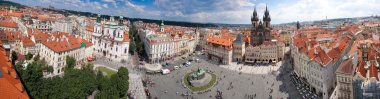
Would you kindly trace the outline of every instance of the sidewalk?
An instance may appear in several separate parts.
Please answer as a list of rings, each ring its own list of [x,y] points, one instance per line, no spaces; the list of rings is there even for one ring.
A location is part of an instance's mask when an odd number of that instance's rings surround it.
[[[129,75],[129,80],[130,84],[128,92],[132,93],[132,96],[136,99],[147,99],[145,91],[143,85],[141,78],[141,75],[132,73],[130,74]]]
[[[281,61],[277,63],[276,62],[276,66],[252,66],[241,64],[237,64],[236,62],[232,62],[228,65],[221,65],[219,66],[230,70],[231,70],[244,73],[251,74],[268,74],[272,72],[273,71],[278,71],[278,70],[280,67],[282,63],[282,61]]]

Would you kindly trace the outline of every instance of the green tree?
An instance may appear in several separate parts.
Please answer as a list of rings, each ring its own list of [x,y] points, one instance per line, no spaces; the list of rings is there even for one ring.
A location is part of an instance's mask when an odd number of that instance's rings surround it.
[[[11,57],[12,65],[15,65],[15,61],[18,59],[17,55],[18,54],[14,51],[11,52]]]
[[[25,55],[26,60],[28,60],[32,59],[33,56],[34,55],[28,52],[27,55]]]
[[[52,66],[48,66],[47,68],[47,72],[52,73],[53,73],[54,70]]]
[[[68,56],[66,58],[66,66],[69,68],[73,68],[75,66],[76,60],[75,58]]]
[[[34,58],[33,60],[35,61],[39,61],[40,59],[40,55],[38,53]]]
[[[118,71],[115,76],[118,76],[116,77],[111,77],[111,81],[116,82],[117,87],[116,87],[118,90],[120,97],[126,96],[124,95],[127,93],[129,86],[129,73],[127,68],[123,67],[122,67],[118,69]]]
[[[129,50],[130,52],[134,52],[136,50],[136,46],[134,41],[132,40],[130,41]]]
[[[33,62],[29,64],[28,64],[27,68],[23,72],[21,76],[21,78],[25,84],[25,85],[28,89],[30,93],[29,94],[33,96],[36,96],[38,94],[38,90],[40,89],[41,82],[40,82],[42,78],[43,74],[42,73],[41,64],[38,64],[38,62],[34,62],[36,61]]]

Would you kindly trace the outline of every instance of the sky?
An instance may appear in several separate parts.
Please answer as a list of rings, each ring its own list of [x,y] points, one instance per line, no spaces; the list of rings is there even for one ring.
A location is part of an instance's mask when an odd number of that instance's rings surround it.
[[[188,22],[213,23],[240,24],[249,24],[252,13],[255,8],[257,9],[259,17],[261,20],[264,13],[265,8],[267,5],[272,20],[272,24],[286,23],[300,21],[308,21],[328,19],[338,18],[357,17],[377,15],[380,15],[380,0],[8,0],[30,6],[40,6],[44,7],[53,6],[56,8],[97,13],[118,16],[122,16],[136,18],[142,18],[162,20],[187,21]]]

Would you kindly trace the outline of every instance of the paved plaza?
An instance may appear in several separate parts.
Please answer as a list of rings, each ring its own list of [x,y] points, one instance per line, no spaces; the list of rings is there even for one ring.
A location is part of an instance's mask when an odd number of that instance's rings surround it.
[[[157,97],[159,99],[182,99],[186,98],[203,99],[214,99],[219,89],[223,94],[223,99],[264,99],[268,98],[279,99],[288,99],[286,98],[295,99],[300,98],[300,96],[295,88],[291,83],[289,76],[288,76],[292,71],[287,61],[278,63],[279,66],[252,66],[248,67],[244,66],[236,67],[220,65],[214,63],[199,57],[200,63],[194,62],[188,67],[184,67],[174,71],[167,75],[156,74],[154,75],[144,75],[150,79],[156,84],[152,87],[148,87],[151,94],[153,98]],[[181,84],[181,78],[187,73],[198,68],[204,68],[213,71],[217,75],[218,81],[215,87],[211,88],[211,91],[201,94],[196,93],[190,94],[190,91]],[[183,61],[176,62],[172,65],[178,65],[186,60],[181,60]],[[181,94],[186,94],[187,92],[191,95],[187,96],[181,96]],[[241,73],[237,71],[241,67],[243,68]],[[273,70],[277,72],[269,72]]]
[[[296,88],[291,82],[291,78],[289,76],[292,70],[288,59],[277,63],[273,66],[268,65],[262,66],[255,65],[251,66],[250,65],[238,64],[234,62],[229,65],[221,65],[215,62],[207,60],[203,55],[199,56],[190,56],[200,60],[198,62],[194,62],[188,67],[185,66],[173,71],[169,74],[165,75],[159,74],[145,74],[144,72],[137,68],[138,62],[137,56],[131,56],[127,63],[123,64],[119,62],[114,62],[101,59],[93,62],[96,68],[98,66],[109,68],[113,70],[116,70],[122,66],[127,67],[130,71],[130,87],[128,92],[131,92],[136,99],[144,99],[147,97],[143,87],[142,79],[149,78],[154,84],[154,86],[148,86],[149,91],[153,99],[192,99],[214,99],[217,94],[217,90],[222,91],[224,99],[265,99],[269,98],[278,99],[300,99],[301,97]],[[202,68],[213,71],[216,75],[218,80],[216,85],[211,90],[201,94],[196,93],[192,93],[185,87],[181,84],[182,78],[185,74],[197,69]],[[174,66],[178,66],[188,60],[179,58],[179,59],[170,60],[171,66],[163,67],[171,70]]]

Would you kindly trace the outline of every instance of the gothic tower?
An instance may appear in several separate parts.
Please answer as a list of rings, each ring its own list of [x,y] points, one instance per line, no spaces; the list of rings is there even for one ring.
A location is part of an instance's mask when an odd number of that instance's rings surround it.
[[[265,10],[263,19],[264,23],[265,30],[264,31],[264,38],[265,36],[264,40],[267,41],[271,41],[271,26],[270,22],[271,20],[268,8],[267,9],[267,5]]]
[[[255,8],[251,17],[251,20],[252,28],[256,28],[258,25],[258,19],[259,21],[257,14],[256,8]]]
[[[264,23],[264,27],[269,28],[270,26],[270,22],[271,20],[268,9],[267,10],[267,5],[266,8],[263,19]]]
[[[251,40],[250,45],[256,46],[260,45],[265,41],[271,41],[271,25],[270,23],[271,19],[270,17],[268,8],[266,7],[263,17],[263,20],[259,20],[257,15],[256,8],[255,9],[251,18],[252,25],[251,34]]]

